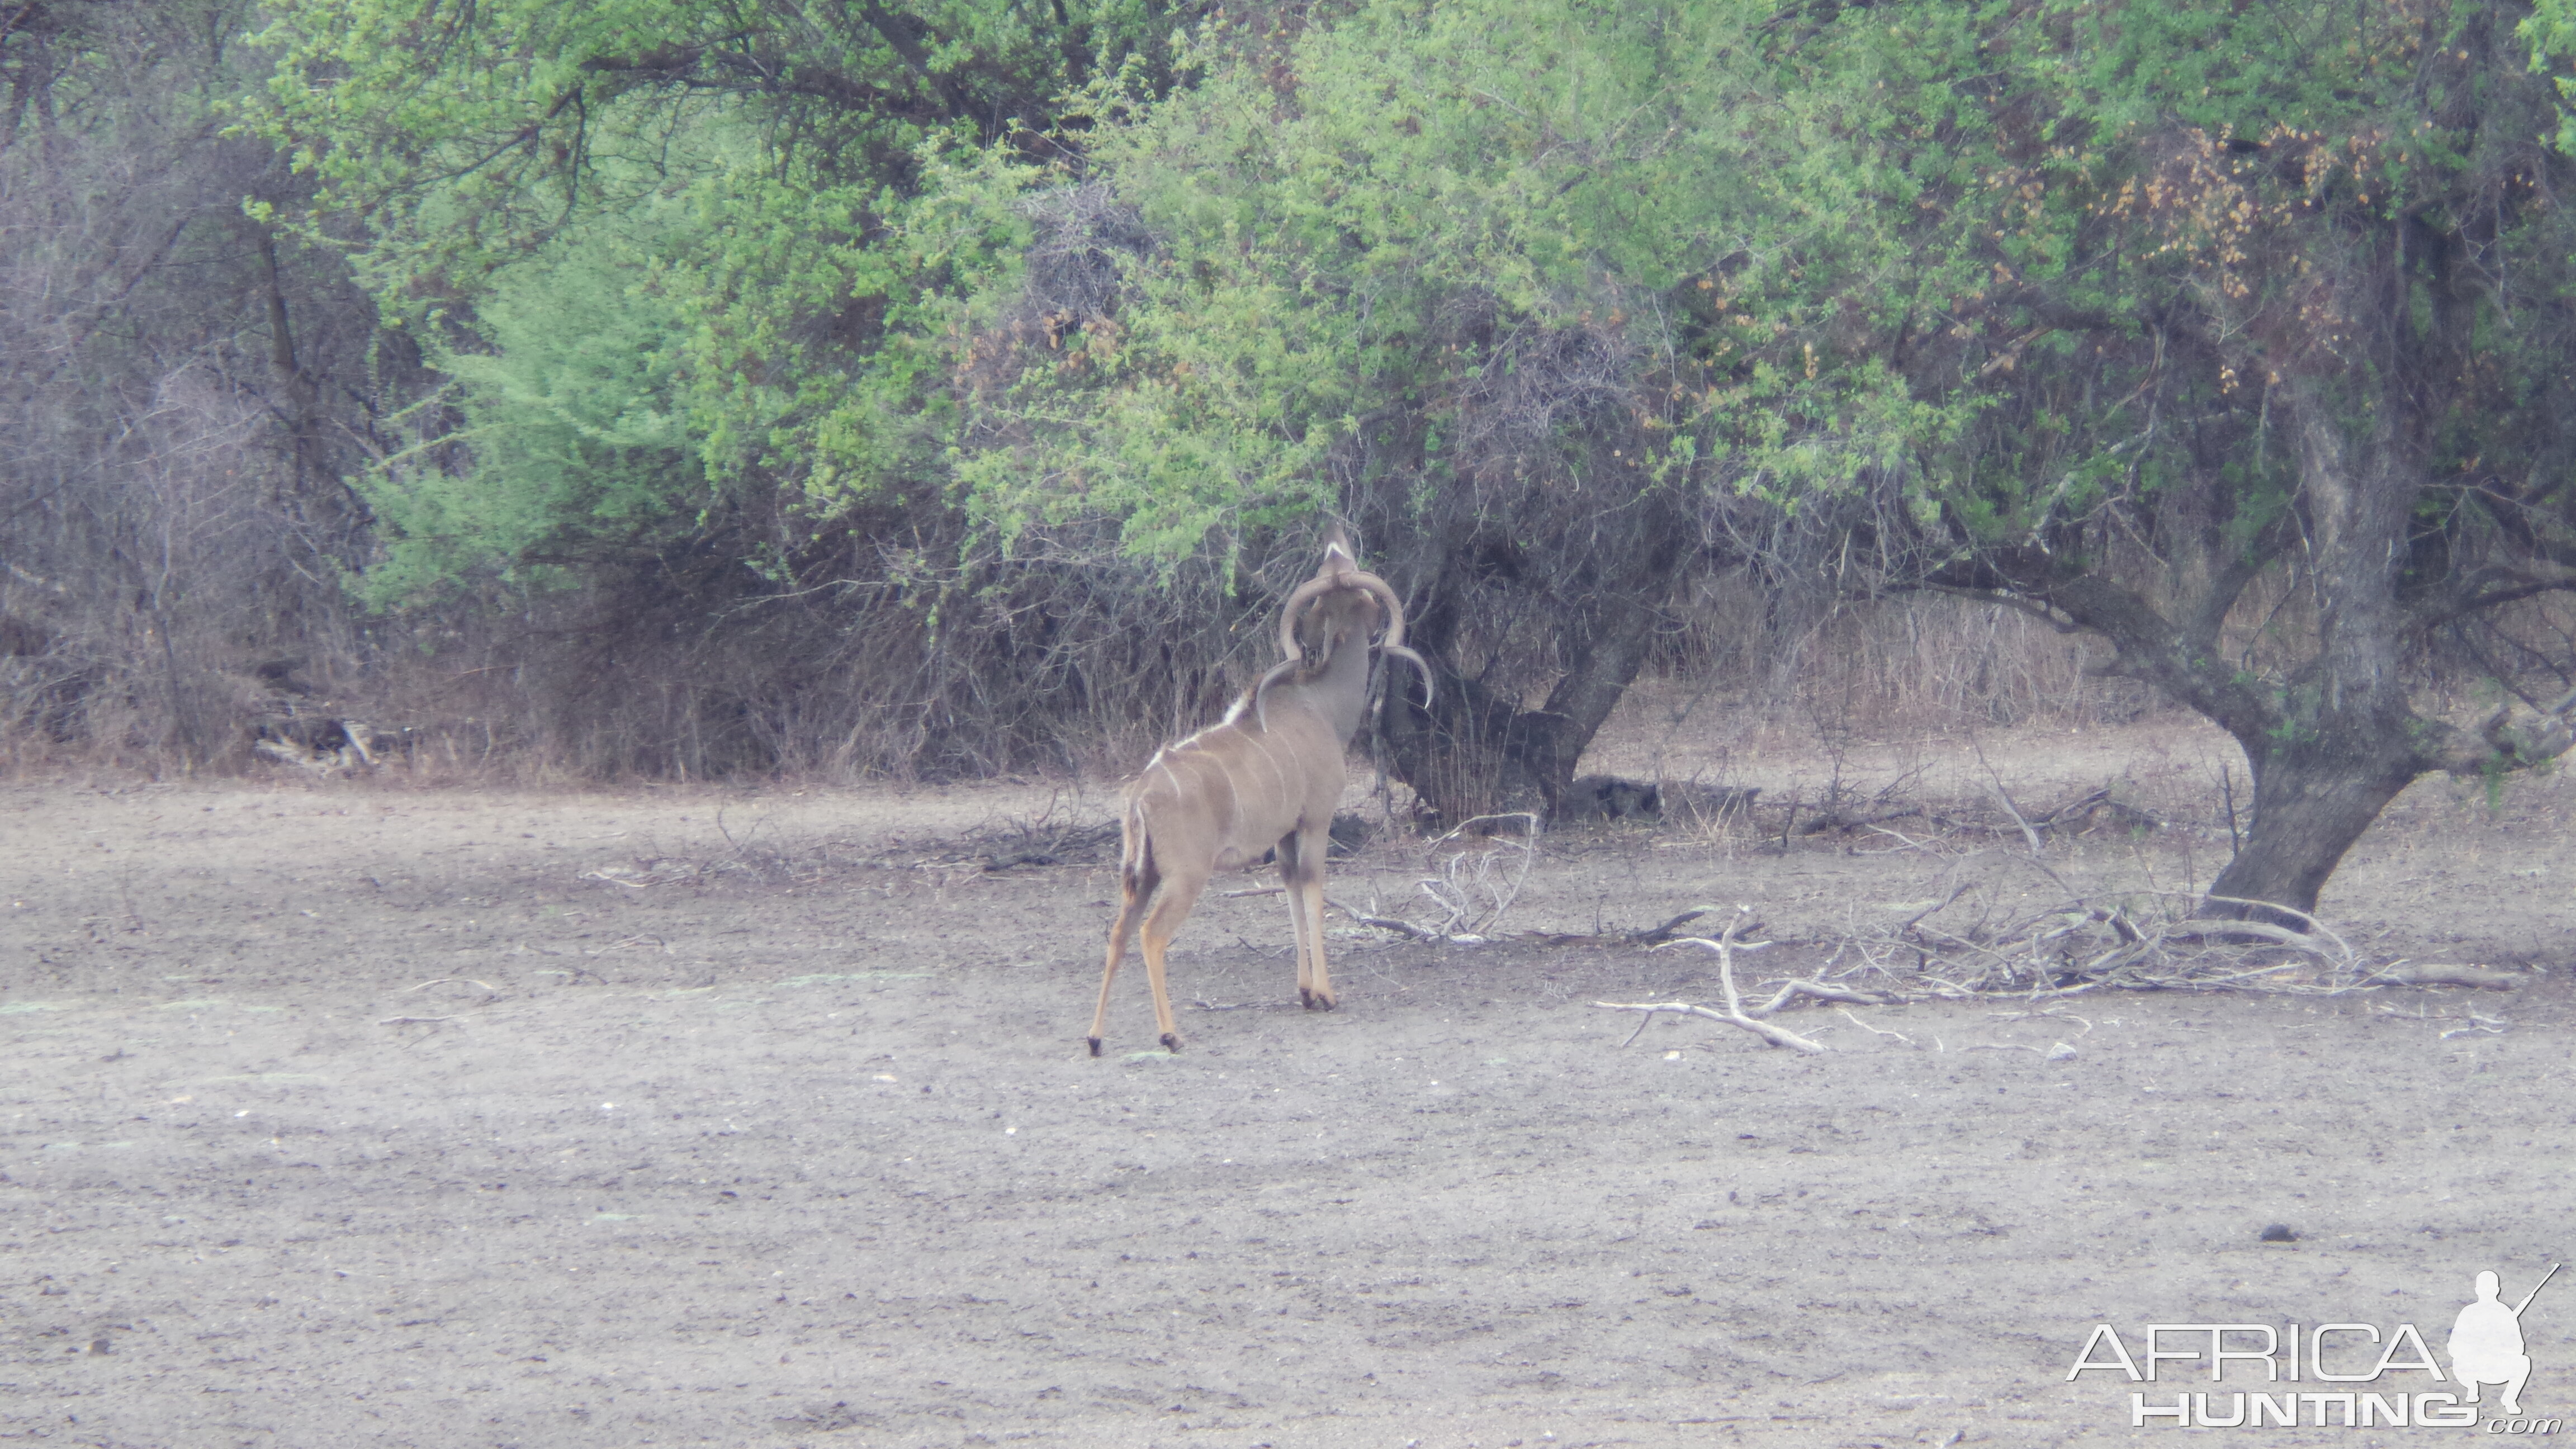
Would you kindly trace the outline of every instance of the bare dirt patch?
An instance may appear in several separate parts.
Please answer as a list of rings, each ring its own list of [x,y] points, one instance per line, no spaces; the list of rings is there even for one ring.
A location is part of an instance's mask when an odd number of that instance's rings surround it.
[[[1489,945],[1437,947],[1336,923],[1337,1014],[1296,1010],[1285,911],[1274,896],[1207,901],[1174,951],[1185,1053],[1155,1051],[1140,971],[1126,974],[1103,1061],[1082,1046],[1114,887],[1095,833],[1106,801],[1008,785],[939,792],[642,791],[612,796],[409,791],[379,783],[0,792],[0,1437],[57,1444],[1693,1444],[2092,1443],[2130,1438],[2130,1399],[2213,1386],[2065,1376],[2093,1325],[2210,1322],[2416,1324],[2436,1349],[2482,1268],[2517,1296],[2569,1250],[2571,790],[2554,778],[2483,793],[2433,781],[2402,799],[2329,890],[2325,915],[2372,956],[2538,968],[2519,992],[2400,988],[2321,997],[2123,993],[1792,1010],[1781,1019],[1833,1049],[1804,1057],[1707,1023],[1596,1010],[1592,1002],[1716,998],[1705,953],[1521,941],[1646,927],[1692,904],[1752,904],[1780,945],[1745,962],[1748,981],[1821,970],[1966,870],[2046,905],[2019,835],[1779,831],[1783,796],[1889,783],[1973,805],[1991,778],[1963,746],[1725,756],[1727,782],[1766,790],[1751,820],[1546,837]],[[2226,858],[2210,740],[2170,726],[2113,737],[1992,736],[1980,748],[2018,801],[2113,785],[2174,828],[2099,831],[2050,843],[2051,869],[2091,891],[2189,891]],[[1409,843],[1381,842],[1334,866],[1330,893],[1354,907],[1435,919],[1421,880],[1477,888]],[[2561,1277],[2527,1314],[2534,1414],[2576,1408],[2576,1293]],[[2268,1442],[2362,1442],[2341,1429],[2269,1430]],[[2391,1392],[2456,1387],[2395,1371]]]

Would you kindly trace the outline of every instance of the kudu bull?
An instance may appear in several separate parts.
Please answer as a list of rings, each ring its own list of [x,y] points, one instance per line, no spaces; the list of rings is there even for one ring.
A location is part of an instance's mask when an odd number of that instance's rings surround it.
[[[1327,536],[1323,564],[1284,604],[1279,640],[1287,656],[1235,701],[1221,722],[1159,750],[1125,791],[1120,869],[1121,911],[1110,934],[1099,1003],[1087,1042],[1099,1056],[1112,982],[1141,919],[1141,944],[1162,1044],[1175,1052],[1180,1044],[1166,985],[1166,950],[1215,872],[1239,867],[1275,849],[1296,935],[1299,997],[1310,1010],[1334,1007],[1323,942],[1324,867],[1331,817],[1346,783],[1345,751],[1366,713],[1370,672],[1369,634],[1383,609],[1388,624],[1379,651],[1409,663],[1423,676],[1427,703],[1434,685],[1428,663],[1405,645],[1402,604],[1384,580],[1359,568],[1345,536],[1336,527]]]

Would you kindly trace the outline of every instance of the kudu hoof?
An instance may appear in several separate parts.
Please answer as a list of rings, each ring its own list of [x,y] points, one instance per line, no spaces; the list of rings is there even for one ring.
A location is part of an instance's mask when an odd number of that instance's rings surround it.
[[[1097,1037],[1089,1037],[1088,1042],[1090,1055],[1096,1059],[1102,1055],[1102,1040]]]
[[[1161,1044],[1169,1051],[1176,1054],[1180,1049],[1180,1042],[1177,1034],[1167,1033],[1160,1037]]]

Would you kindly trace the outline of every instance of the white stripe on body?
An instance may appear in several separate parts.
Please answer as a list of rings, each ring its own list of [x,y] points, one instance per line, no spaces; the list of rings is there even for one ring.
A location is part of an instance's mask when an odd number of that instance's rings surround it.
[[[1212,767],[1191,777],[1204,783],[1210,776],[1227,790],[1230,819],[1239,821],[1242,815],[1241,792],[1223,761],[1210,761]],[[1177,762],[1163,758],[1163,751],[1159,753],[1148,769],[1159,769],[1169,783],[1177,802],[1186,804],[1193,794],[1189,783],[1182,778],[1174,767]],[[1191,740],[1180,742],[1184,745],[1199,744],[1195,736]],[[1208,803],[1215,804],[1211,796]]]
[[[1242,737],[1255,748],[1272,771],[1280,786],[1280,802],[1283,807],[1293,803],[1293,791],[1289,780],[1265,742],[1259,735],[1244,731]]]

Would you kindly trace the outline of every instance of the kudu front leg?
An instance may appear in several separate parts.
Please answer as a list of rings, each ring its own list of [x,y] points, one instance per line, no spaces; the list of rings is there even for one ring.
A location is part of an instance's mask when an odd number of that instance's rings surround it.
[[[1324,830],[1302,830],[1283,838],[1279,846],[1279,858],[1293,923],[1298,955],[1298,986],[1301,1003],[1309,1009],[1333,1010],[1336,1004],[1326,966],[1323,929],[1324,881],[1323,864],[1328,838]]]

